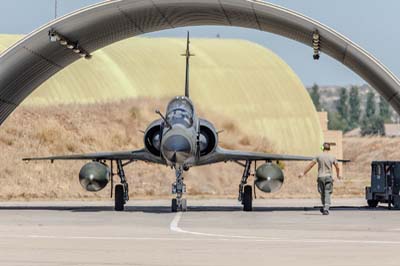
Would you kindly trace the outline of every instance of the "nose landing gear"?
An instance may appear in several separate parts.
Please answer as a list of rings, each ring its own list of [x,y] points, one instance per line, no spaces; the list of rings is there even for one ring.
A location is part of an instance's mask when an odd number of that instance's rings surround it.
[[[124,210],[124,206],[129,199],[129,189],[128,184],[126,180],[125,173],[124,171],[122,162],[119,160],[117,160],[117,165],[118,171],[117,173],[120,178],[121,184],[117,184],[115,187],[115,211],[122,211]]]
[[[172,199],[171,204],[171,211],[174,212],[183,211],[183,212],[187,211],[187,200],[183,198],[183,194],[186,193],[186,186],[183,182],[184,177],[183,176],[183,167],[179,167],[175,169],[176,176],[176,180],[177,181],[172,184],[172,194],[176,194],[176,198]]]
[[[238,198],[239,202],[241,202],[243,206],[243,211],[247,211],[248,212],[253,210],[252,205],[253,198],[252,191],[252,187],[251,185],[247,185],[247,181],[250,174],[251,161],[246,161],[246,163],[244,167],[244,170],[240,185],[239,186],[239,194]]]

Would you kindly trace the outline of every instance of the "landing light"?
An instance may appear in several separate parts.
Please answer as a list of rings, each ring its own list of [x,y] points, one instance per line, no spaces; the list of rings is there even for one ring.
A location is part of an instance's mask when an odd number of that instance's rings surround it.
[[[60,39],[59,35],[54,33],[51,33],[49,34],[50,42],[56,42],[60,40]]]
[[[77,47],[76,46],[73,50],[74,53],[79,54],[80,54],[81,50]]]
[[[75,42],[70,40],[64,36],[53,30],[50,30],[48,34],[49,36],[49,41],[54,43],[58,42],[61,46],[65,46],[69,49],[70,49],[76,54],[86,59],[90,59],[93,57],[81,47],[79,46],[78,42]]]
[[[320,35],[317,29],[313,33],[312,40],[313,54],[313,58],[314,60],[318,60],[320,57],[321,42]]]

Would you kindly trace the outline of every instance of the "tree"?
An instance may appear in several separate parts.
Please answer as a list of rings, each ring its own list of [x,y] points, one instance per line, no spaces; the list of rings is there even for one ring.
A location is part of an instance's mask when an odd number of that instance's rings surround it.
[[[343,119],[347,120],[349,115],[348,98],[347,90],[344,88],[343,87],[340,91],[340,96],[339,101],[337,106],[337,110],[339,114]]]
[[[320,95],[319,90],[319,86],[316,84],[315,83],[312,87],[310,95],[315,107],[317,111],[321,111]]]
[[[390,123],[391,121],[391,112],[390,107],[387,101],[381,96],[380,95],[379,108],[379,116],[385,121],[383,122]]]
[[[343,131],[347,130],[347,127],[348,125],[346,121],[344,121],[338,112],[328,112],[328,129],[331,130],[339,130]]]
[[[344,88],[343,87],[340,91],[340,96],[339,101],[337,105],[337,111],[339,116],[340,124],[342,124],[342,128],[339,130],[342,130],[346,132],[349,131],[350,127],[349,126],[349,114],[348,95],[347,90]]]
[[[362,136],[371,135],[377,135],[384,136],[385,134],[384,119],[377,115],[374,115],[374,116],[370,118],[364,117],[364,118],[361,124],[361,134]]]
[[[369,135],[380,135],[384,136],[385,134],[384,122],[385,122],[383,117],[381,115],[381,105],[380,107],[379,114],[377,114],[376,109],[375,95],[373,91],[369,91],[367,95],[367,98],[365,110],[365,114],[361,124],[361,134],[362,136]],[[382,106],[382,112],[385,113],[385,107]]]
[[[365,112],[365,118],[368,119],[369,119],[375,116],[376,112],[376,108],[375,95],[372,91],[369,91],[367,95],[366,107]]]
[[[349,115],[349,125],[350,129],[353,129],[359,126],[361,114],[360,99],[359,92],[359,88],[355,86],[354,85],[351,89],[349,97],[350,114]]]

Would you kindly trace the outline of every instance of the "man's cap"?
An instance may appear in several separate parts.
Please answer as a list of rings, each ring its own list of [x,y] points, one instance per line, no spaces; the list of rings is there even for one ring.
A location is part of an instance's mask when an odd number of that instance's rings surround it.
[[[331,146],[336,146],[336,143],[332,142],[324,142],[321,147],[321,150],[330,150]]]

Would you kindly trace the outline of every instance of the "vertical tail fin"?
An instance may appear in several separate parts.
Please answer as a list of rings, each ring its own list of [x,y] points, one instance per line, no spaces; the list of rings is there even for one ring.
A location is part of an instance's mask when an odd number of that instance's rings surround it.
[[[190,34],[188,31],[187,36],[187,46],[186,53],[181,56],[186,56],[186,69],[185,86],[185,96],[189,98],[189,75],[190,57],[195,55],[193,54],[191,54],[190,51]]]

